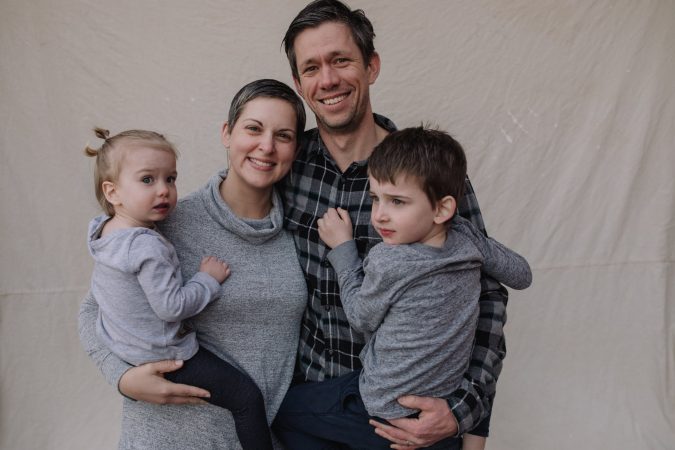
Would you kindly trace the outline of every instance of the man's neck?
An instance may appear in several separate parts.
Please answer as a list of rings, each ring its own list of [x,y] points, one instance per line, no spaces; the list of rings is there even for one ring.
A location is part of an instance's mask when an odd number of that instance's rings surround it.
[[[343,172],[354,162],[366,160],[370,155],[375,147],[385,138],[388,133],[385,129],[377,125],[373,117],[372,113],[368,113],[357,129],[343,132],[338,130],[328,129],[319,124],[318,127],[321,138],[328,151],[335,161],[339,169]]]

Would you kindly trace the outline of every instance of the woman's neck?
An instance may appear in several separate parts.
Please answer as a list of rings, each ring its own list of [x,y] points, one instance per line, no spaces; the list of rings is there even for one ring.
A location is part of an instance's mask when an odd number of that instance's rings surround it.
[[[272,187],[264,188],[257,188],[246,185],[235,177],[229,174],[221,184],[219,189],[221,197],[229,207],[235,215],[241,218],[257,219],[261,219],[269,215],[272,205]]]

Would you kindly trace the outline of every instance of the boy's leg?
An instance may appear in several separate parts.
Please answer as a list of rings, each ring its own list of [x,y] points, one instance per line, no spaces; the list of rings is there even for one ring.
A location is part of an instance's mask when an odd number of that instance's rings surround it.
[[[238,437],[243,449],[272,449],[272,441],[265,410],[264,400],[258,387],[250,377],[205,349],[200,348],[194,356],[185,362],[182,368],[175,372],[165,374],[166,378],[173,382],[192,385],[208,390],[212,396],[207,401],[212,404],[229,410],[233,416]]]
[[[345,448],[358,449],[388,449],[391,443],[375,434],[373,427],[368,423],[369,417],[358,392],[358,382],[359,370],[344,376],[320,382],[298,384],[289,389],[273,423],[275,433],[289,450],[317,450]]]

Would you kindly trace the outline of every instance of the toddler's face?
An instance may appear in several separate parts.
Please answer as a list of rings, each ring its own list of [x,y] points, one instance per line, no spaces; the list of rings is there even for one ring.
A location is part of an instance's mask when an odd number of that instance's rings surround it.
[[[177,200],[177,191],[175,182],[177,177],[176,160],[173,154],[164,150],[148,147],[137,147],[126,150],[121,158],[118,180],[114,183],[116,195],[115,214],[121,218],[125,218],[132,226],[153,227],[155,222],[164,220],[175,207]]]
[[[373,202],[371,216],[371,223],[386,244],[409,244],[418,242],[424,244],[437,246],[437,242],[441,239],[441,245],[445,240],[445,226],[434,221],[439,208],[432,204],[416,179],[404,176],[396,176],[393,184],[386,181],[379,181],[370,176],[370,194]]]

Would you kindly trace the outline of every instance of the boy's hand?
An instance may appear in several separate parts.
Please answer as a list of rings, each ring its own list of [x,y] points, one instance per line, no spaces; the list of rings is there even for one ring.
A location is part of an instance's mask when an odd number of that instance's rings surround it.
[[[347,211],[341,208],[329,208],[322,218],[318,219],[317,224],[320,237],[328,247],[333,248],[352,239],[353,235],[352,230],[352,223]]]
[[[230,269],[228,265],[224,262],[220,260],[213,256],[209,256],[203,258],[200,265],[200,271],[206,273],[210,275],[220,283],[222,283],[230,274]]]

